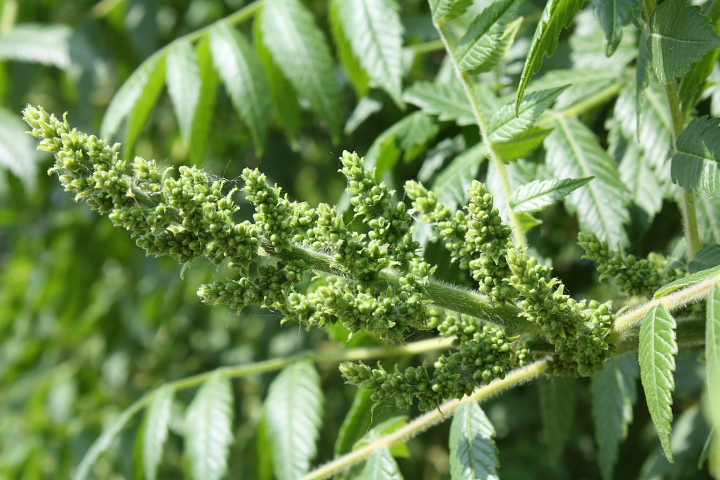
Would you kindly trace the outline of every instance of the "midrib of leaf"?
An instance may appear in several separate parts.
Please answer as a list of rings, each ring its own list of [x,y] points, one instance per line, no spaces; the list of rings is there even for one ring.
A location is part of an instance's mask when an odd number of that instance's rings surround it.
[[[651,33],[650,36],[651,37],[663,39],[669,39],[681,43],[692,45],[703,45],[712,44],[712,42],[702,41],[698,41],[684,40],[680,38],[676,38],[669,35],[665,35],[657,33]]]
[[[583,173],[584,177],[594,176],[588,167],[588,161],[582,150],[577,144],[568,127],[564,117],[558,117],[557,122],[560,126],[575,156],[579,161],[578,163]],[[593,182],[591,182],[586,186],[592,197],[595,205],[601,205],[600,197],[597,191],[597,188]],[[608,221],[603,209],[597,209],[599,215],[603,224],[608,232],[613,230],[611,227],[612,224]]]

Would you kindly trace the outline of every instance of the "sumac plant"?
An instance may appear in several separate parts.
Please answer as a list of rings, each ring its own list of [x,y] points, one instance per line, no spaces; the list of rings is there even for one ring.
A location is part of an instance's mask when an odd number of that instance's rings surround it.
[[[258,306],[278,312],[283,322],[373,339],[378,347],[307,351],[291,357],[227,367],[163,385],[129,407],[89,448],[74,478],[89,478],[96,460],[137,416],[145,415],[137,434],[136,473],[156,479],[172,418],[179,419],[188,479],[215,480],[226,475],[234,436],[233,379],[283,369],[270,385],[258,431],[272,451],[265,479],[402,478],[395,456],[410,454],[405,442],[437,423],[451,421],[445,459],[451,479],[497,478],[502,472],[492,422],[479,406],[483,400],[534,378],[539,381],[547,443],[538,438],[533,451],[558,457],[569,438],[584,438],[584,423],[594,424],[596,473],[588,476],[628,478],[628,472],[613,472],[632,420],[639,378],[656,436],[644,435],[652,461],[640,473],[650,479],[720,472],[720,430],[720,133],[719,2],[692,5],[686,0],[551,0],[542,8],[522,0],[431,0],[427,6],[410,5],[413,21],[394,0],[330,0],[325,19],[298,0],[257,0],[219,22],[174,41],[147,59],[127,80],[106,110],[100,137],[124,139],[124,147],[71,128],[69,115],[58,117],[31,105],[23,113],[42,149],[57,158],[52,169],[66,190],[125,230],[148,255],[174,257],[186,268],[198,259],[217,266],[217,277],[197,290],[201,302],[238,312]],[[259,155],[266,150],[271,125],[297,145],[308,117],[318,116],[337,145],[381,108],[395,109],[398,121],[381,133],[366,152],[342,154],[338,166],[348,185],[338,204],[307,204],[291,198],[258,169],[245,168],[239,181],[230,181],[197,167],[161,168],[155,161],[133,156],[134,145],[166,84],[181,136],[195,156],[202,156],[221,83]],[[318,363],[336,363],[345,382],[357,388],[356,398],[338,430],[333,460],[313,467],[325,410]],[[701,413],[682,423],[683,437],[672,443],[676,356],[686,355],[706,376],[695,398],[684,398]],[[369,430],[361,419],[380,411],[410,412],[415,418],[395,417]],[[341,96],[353,92],[359,100],[349,120],[341,115]],[[658,463],[657,447],[671,463],[677,448],[688,461],[674,467]],[[700,448],[688,452],[687,439],[694,428],[703,432]],[[424,24],[426,40],[403,31]],[[590,406],[573,421],[576,399]],[[586,280],[574,285],[573,268],[584,271]],[[437,61],[417,63],[417,58],[433,54]],[[332,43],[319,25],[328,24]]]

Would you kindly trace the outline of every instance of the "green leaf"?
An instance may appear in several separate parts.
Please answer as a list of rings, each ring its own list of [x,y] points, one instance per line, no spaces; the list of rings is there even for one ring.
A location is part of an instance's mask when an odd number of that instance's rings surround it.
[[[379,448],[374,450],[366,462],[362,478],[366,480],[402,480],[403,478],[395,461],[387,448]]]
[[[628,241],[623,225],[629,218],[625,205],[627,190],[620,180],[617,168],[612,158],[599,144],[594,134],[578,120],[573,118],[558,117],[555,122],[555,130],[546,138],[547,164],[553,178],[575,178],[596,177],[586,188],[575,191],[565,199],[565,204],[571,212],[577,212],[581,230],[593,232],[612,245],[624,244]]]
[[[490,142],[494,143],[511,141],[519,135],[527,131],[540,114],[542,114],[552,103],[569,85],[553,88],[553,89],[537,91],[529,94],[522,100],[519,109],[516,110],[515,102],[508,103],[495,113],[488,123],[488,137]]]
[[[300,97],[307,100],[313,110],[324,120],[331,132],[335,143],[339,139],[341,123],[339,89],[336,77],[333,59],[323,33],[316,25],[312,13],[298,0],[268,0],[263,8],[261,23],[263,37],[275,61]]]
[[[689,71],[692,63],[700,59],[705,52],[720,46],[720,38],[715,33],[710,18],[702,14],[702,9],[698,6],[688,6],[687,0],[667,0],[659,5],[654,12],[650,21],[650,48],[652,65],[659,82],[664,85],[671,83],[678,77]]]
[[[455,121],[459,126],[468,125],[472,125],[476,123],[471,107],[469,106],[467,98],[461,86],[453,84],[439,84],[427,82],[416,82],[409,88],[405,92],[403,96],[404,100],[419,107],[425,113],[438,116],[441,121]]]
[[[204,163],[206,147],[209,134],[212,127],[219,83],[219,76],[214,67],[209,40],[206,36],[199,44],[196,49],[198,60],[199,75],[201,83],[201,89],[192,129],[189,154],[194,164],[200,165]]]
[[[345,37],[351,45],[354,55],[367,73],[372,83],[386,91],[399,107],[403,107],[401,96],[403,67],[402,69],[402,27],[394,0],[358,0],[351,2],[340,0],[334,0],[333,3]]]
[[[142,447],[140,452],[142,459],[143,471],[147,480],[155,480],[157,477],[157,470],[161,460],[165,441],[167,437],[174,391],[173,387],[166,385],[158,391],[147,409],[142,430],[142,437],[139,437]]]
[[[356,393],[352,404],[340,428],[335,445],[334,453],[335,457],[343,455],[351,451],[352,447],[365,431],[370,420],[373,403],[371,399],[373,391],[359,389]]]
[[[408,419],[408,415],[399,415],[390,418],[375,426],[368,431],[353,445],[352,450],[358,450],[373,443],[379,439],[392,433],[403,427],[407,424]],[[390,449],[390,453],[396,457],[409,457],[410,453],[406,443],[401,441]]]
[[[646,29],[642,29],[640,35],[638,47],[638,54],[636,68],[635,104],[636,106],[636,131],[639,132],[640,128],[643,94],[649,83],[650,53],[648,43],[648,34]],[[640,138],[638,134],[638,139]]]
[[[536,29],[524,67],[521,75],[516,102],[516,108],[519,108],[526,89],[532,76],[540,69],[545,56],[551,56],[557,47],[558,40],[562,30],[570,25],[578,11],[582,8],[586,0],[549,0],[546,5]]]
[[[407,161],[414,159],[427,148],[429,144],[439,133],[440,127],[435,119],[421,112],[413,112],[383,132],[373,143],[365,156],[365,160],[367,168],[378,167],[377,176],[381,178],[384,172],[392,168],[399,157],[398,148],[406,152]],[[388,149],[394,152],[392,161],[381,161],[383,150],[387,155]]]
[[[235,108],[250,131],[257,155],[261,155],[266,142],[269,117],[269,93],[266,79],[261,62],[247,41],[237,30],[225,23],[220,23],[210,32],[210,46],[215,66],[226,88]]]
[[[557,461],[562,454],[568,441],[575,418],[576,392],[574,379],[566,377],[556,377],[549,379],[541,377],[538,382],[540,397],[540,413],[547,446],[551,459]]]
[[[192,130],[201,93],[202,86],[198,63],[197,54],[190,42],[186,40],[178,40],[172,44],[169,50],[166,62],[167,64],[166,79],[168,90],[175,112],[182,137],[186,144],[190,145],[192,137]]]
[[[720,273],[720,266],[718,266],[689,275],[687,277],[681,278],[666,285],[665,285],[656,291],[653,297],[655,299],[661,298],[678,290],[703,281],[710,277]]]
[[[557,99],[554,106],[554,110],[566,110],[584,102],[590,97],[601,94],[622,79],[621,75],[617,71],[592,68],[579,68],[575,69],[560,69],[552,70],[535,80],[528,88],[527,93],[547,89],[553,89],[570,85]]]
[[[514,191],[510,201],[511,208],[517,213],[528,212],[537,212],[554,203],[558,200],[565,197],[575,190],[590,182],[594,177],[587,177],[576,179],[557,179],[541,181],[537,180],[522,186]]]
[[[474,70],[482,65],[489,57],[498,45],[503,34],[508,24],[515,14],[521,0],[496,0],[481,12],[470,25],[466,33],[458,43],[456,56],[459,68],[464,71]]]
[[[720,55],[720,49],[712,49],[704,54],[698,62],[693,63],[689,71],[683,76],[678,89],[678,95],[684,111],[687,111],[695,107],[708,86],[715,82],[707,81]]]
[[[342,25],[338,15],[338,1],[334,0],[329,3],[329,17],[332,36],[336,47],[336,53],[347,75],[350,82],[358,97],[365,98],[368,94],[370,90],[370,79],[368,74],[361,64],[359,59],[355,54],[352,46],[346,36]]]
[[[523,22],[523,17],[519,17],[508,24],[498,42],[485,59],[477,68],[473,69],[470,73],[477,74],[490,71],[502,63],[507,60],[510,50],[514,44],[516,36]]]
[[[535,127],[530,127],[527,131],[515,137],[509,142],[498,143],[494,144],[495,150],[504,162],[511,162],[529,155],[542,145],[545,139],[553,129],[543,129]]]
[[[701,240],[703,244],[712,243],[720,243],[720,197],[711,197],[699,195],[696,200],[697,214]]]
[[[266,414],[268,432],[272,448],[275,474],[279,480],[295,480],[309,471],[310,463],[316,453],[316,442],[318,438],[321,421],[323,397],[319,376],[313,364],[305,359],[294,363],[284,369],[271,383],[264,407]]]
[[[117,418],[101,435],[90,447],[83,457],[72,480],[84,480],[89,477],[90,470],[102,453],[108,449],[131,418],[146,405],[142,401],[137,401],[121,413]]]
[[[122,121],[131,113],[145,91],[148,84],[153,76],[157,71],[160,63],[164,63],[165,55],[161,51],[146,60],[132,73],[115,95],[109,105],[103,118],[100,130],[100,137],[110,140],[114,137]]]
[[[256,432],[256,436],[255,447],[256,451],[255,460],[255,474],[253,477],[254,480],[274,480],[272,451],[268,447],[270,444],[268,433],[267,420],[266,416],[267,412],[263,411],[260,416]]]
[[[671,159],[671,174],[673,182],[677,183],[688,193],[697,191],[713,196],[720,196],[720,171],[718,167],[718,160],[720,160],[720,119],[704,117],[694,119],[683,131],[677,141],[677,152]]]
[[[123,156],[130,159],[134,154],[134,150],[137,139],[144,129],[146,123],[162,91],[165,84],[166,72],[166,59],[162,58],[158,63],[155,70],[151,75],[141,94],[137,100],[128,117],[124,141],[122,146],[123,150]]]
[[[430,0],[430,4],[432,15],[434,20],[440,20],[444,17],[450,12],[452,8],[454,3],[460,3],[467,4],[467,2],[462,0]]]
[[[673,460],[670,442],[670,437],[672,429],[672,392],[675,387],[673,375],[675,368],[675,361],[674,357],[678,352],[675,332],[676,326],[675,320],[663,305],[659,304],[654,306],[645,316],[641,325],[639,341],[639,359],[641,374],[641,378],[650,414],[654,424],[666,457],[672,464]]]
[[[233,395],[230,381],[224,373],[215,373],[200,387],[195,398],[188,408],[184,427],[185,431],[185,446],[188,474],[192,480],[218,480],[225,476],[228,466],[228,458],[229,448],[233,440],[232,428],[233,418]]]
[[[719,441],[717,432],[720,431],[720,283],[715,283],[710,292],[707,303],[706,344],[705,350],[706,364],[706,380],[709,399],[710,412],[710,418],[713,423],[715,431],[715,442]]]
[[[498,479],[498,471],[499,462],[497,448],[493,439],[495,431],[490,421],[477,403],[468,401],[462,404],[458,409],[452,422],[450,432],[450,457],[451,475],[453,480]]]
[[[592,0],[594,12],[606,36],[606,55],[609,57],[614,53],[622,38],[622,27],[629,24],[632,17],[633,9],[641,7],[641,0]]]
[[[344,127],[344,132],[346,135],[350,135],[356,130],[358,126],[365,122],[368,118],[381,110],[384,106],[382,93],[378,91],[371,91],[368,95],[360,99],[353,112],[348,119]]]
[[[633,406],[637,399],[636,384],[640,372],[635,354],[627,354],[611,360],[604,370],[594,375],[591,380],[592,406],[592,411],[595,427],[595,435],[599,450],[598,459],[602,474],[603,480],[611,480],[613,476],[613,470],[618,458],[618,450],[621,443],[627,436],[629,424],[633,421]]]
[[[72,63],[71,52],[71,45],[72,31],[67,25],[44,25],[28,23],[24,24],[18,24],[0,34],[0,59],[23,61],[55,66],[64,69],[70,67]]]
[[[694,273],[709,269],[720,265],[720,244],[713,244],[701,249],[689,263],[688,266],[689,273]]]
[[[297,150],[299,146],[298,137],[301,125],[301,118],[300,105],[295,90],[274,60],[271,53],[265,44],[261,27],[262,10],[253,23],[254,45],[265,69],[269,84],[271,99],[279,121],[289,138],[293,149]]]
[[[31,190],[35,187],[36,181],[38,155],[32,138],[23,134],[27,127],[18,117],[16,113],[0,107],[0,166],[7,168],[15,175],[20,178],[26,188]]]
[[[484,144],[478,143],[458,156],[445,168],[437,176],[431,187],[438,192],[438,201],[452,209],[460,205],[466,204],[468,199],[468,191],[473,180],[477,177],[480,166],[487,157],[487,149]]]

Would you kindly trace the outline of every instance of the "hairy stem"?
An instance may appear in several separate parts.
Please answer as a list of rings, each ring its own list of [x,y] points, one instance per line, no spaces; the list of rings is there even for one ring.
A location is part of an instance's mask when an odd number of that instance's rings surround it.
[[[455,399],[445,403],[435,410],[429,412],[418,417],[403,427],[390,434],[380,438],[363,448],[353,451],[330,462],[307,474],[302,480],[320,480],[336,474],[368,458],[378,448],[388,448],[415,436],[427,429],[452,417],[457,410],[463,403],[471,401],[478,402],[500,392],[521,384],[544,372],[547,367],[547,362],[543,360],[522,368],[514,370],[503,379],[497,379],[489,384],[480,388],[471,395],[459,400]]]
[[[512,209],[509,205],[509,201],[512,195],[512,191],[504,164],[500,155],[492,142],[488,142],[487,119],[471,82],[468,74],[460,69],[454,50],[450,42],[450,35],[443,20],[434,20],[434,25],[439,34],[447,52],[452,61],[455,70],[462,85],[470,104],[483,141],[487,144],[489,156],[495,165],[500,178],[507,204],[507,210],[509,216],[514,239],[516,246],[524,250],[528,249],[527,239],[526,241],[523,225],[519,217]]]

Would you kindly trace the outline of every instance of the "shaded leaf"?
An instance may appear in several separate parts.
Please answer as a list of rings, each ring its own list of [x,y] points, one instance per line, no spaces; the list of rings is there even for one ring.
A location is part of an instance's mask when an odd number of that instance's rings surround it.
[[[642,29],[640,35],[638,47],[638,54],[636,68],[636,84],[635,88],[636,118],[636,132],[640,131],[641,114],[643,94],[649,83],[650,54],[648,44],[648,34],[646,29]]]
[[[19,119],[17,114],[0,107],[0,166],[6,167],[15,175],[20,178],[26,188],[33,189],[36,183],[37,164],[38,156],[34,142],[30,136],[24,134],[27,126]]]
[[[205,37],[199,44],[196,49],[198,60],[199,73],[201,84],[201,89],[192,129],[192,133],[189,153],[192,160],[196,165],[200,165],[204,164],[205,152],[208,138],[212,125],[217,97],[217,92],[219,84],[219,76],[214,67],[209,38]]]
[[[185,422],[185,447],[189,476],[194,480],[219,480],[227,473],[229,447],[233,440],[232,428],[233,416],[233,395],[229,379],[224,373],[215,373],[201,386],[191,404],[189,405]]]
[[[408,419],[408,415],[399,415],[390,418],[373,427],[362,436],[358,441],[354,443],[352,450],[358,450],[373,443],[379,439],[390,434],[403,427],[407,424]],[[392,446],[390,453],[395,457],[409,457],[410,453],[408,448],[406,442],[401,442]]]
[[[655,10],[650,21],[650,42],[651,62],[659,82],[664,85],[673,82],[678,77],[689,71],[692,63],[700,59],[705,52],[720,46],[720,38],[715,33],[709,17],[703,15],[701,7],[697,6],[688,6],[687,0],[667,0],[659,5]]]
[[[706,344],[705,350],[706,364],[706,378],[710,409],[710,418],[714,426],[714,441],[717,443],[719,441],[717,432],[720,431],[720,283],[716,282],[710,292],[707,303]],[[717,453],[717,444],[715,447]]]
[[[374,403],[371,398],[373,392],[369,390],[358,389],[356,393],[352,404],[340,428],[335,445],[334,454],[337,457],[351,451],[352,447],[365,431],[370,420],[371,414],[371,409]]]
[[[451,475],[453,480],[498,479],[498,471],[499,462],[497,448],[493,439],[495,432],[494,428],[490,421],[477,403],[469,401],[462,404],[457,410],[452,422],[450,432],[450,457]]]
[[[677,140],[677,151],[671,161],[671,174],[673,182],[677,183],[688,193],[697,191],[713,196],[720,196],[720,171],[718,167],[718,160],[720,160],[720,119],[701,117],[694,119],[683,131]]]
[[[71,52],[71,43],[72,31],[67,25],[45,25],[26,23],[16,25],[0,34],[0,59],[14,60],[39,63],[46,65],[52,65],[64,69],[69,67],[72,63]]]
[[[696,200],[696,204],[698,220],[698,225],[700,232],[700,238],[704,244],[711,243],[720,243],[720,197],[711,197],[699,195]]]
[[[569,438],[575,418],[576,392],[574,379],[565,377],[555,377],[551,379],[541,377],[538,382],[540,394],[540,413],[547,446],[550,452],[550,456],[555,460],[559,459]]]
[[[438,192],[438,201],[452,209],[459,205],[463,205],[467,203],[468,197],[468,191],[472,182],[477,176],[481,164],[487,157],[487,150],[484,144],[479,143],[459,155],[445,168],[437,176],[431,187]]]
[[[542,145],[545,139],[552,130],[550,129],[543,129],[535,127],[530,127],[527,131],[518,135],[508,142],[498,143],[494,144],[495,150],[504,162],[509,162],[526,157]]]
[[[592,68],[578,68],[576,69],[560,69],[552,70],[534,80],[532,85],[528,87],[527,93],[545,89],[550,90],[562,87],[568,87],[558,97],[554,106],[554,110],[567,110],[578,104],[586,101],[589,97],[602,94],[602,92],[610,88],[620,80],[621,76],[617,71]]]
[[[689,263],[688,266],[689,273],[694,273],[709,269],[720,265],[720,244],[713,244],[701,249]]]
[[[467,2],[460,0],[430,0],[430,4],[432,15],[435,20],[439,20],[446,16],[450,12],[452,8],[454,3],[459,2],[466,4]]]
[[[271,443],[275,474],[279,480],[295,480],[309,471],[310,463],[316,453],[316,443],[321,423],[323,396],[320,386],[319,376],[313,364],[304,360],[293,363],[284,369],[271,383],[264,407],[266,414],[268,433]]]
[[[225,23],[220,23],[210,32],[210,43],[214,64],[223,82],[236,110],[250,131],[257,154],[261,155],[266,142],[269,119],[269,93],[266,79],[261,62],[247,41],[236,29]]]
[[[334,141],[337,142],[340,132],[340,109],[339,89],[335,73],[334,63],[328,46],[322,31],[316,26],[313,14],[298,0],[269,0],[264,4],[261,25],[264,40],[275,61],[300,97],[308,101],[311,107],[324,121],[332,133]]]
[[[345,34],[344,29],[338,14],[338,4],[342,2],[334,0],[329,3],[329,17],[332,36],[336,47],[336,53],[348,77],[348,78],[358,97],[364,98],[368,93],[370,89],[370,79],[368,74],[361,64]]]
[[[514,44],[516,36],[523,22],[523,17],[519,17],[508,24],[498,42],[479,66],[469,72],[473,74],[477,74],[490,71],[502,63],[508,57],[510,50]]]
[[[569,85],[553,88],[553,89],[537,91],[529,94],[521,101],[519,109],[516,110],[515,102],[508,103],[495,113],[488,123],[488,138],[491,143],[511,141],[519,135],[527,131],[540,114],[542,114],[552,103]]]
[[[517,213],[539,211],[550,205],[591,181],[594,177],[585,177],[587,178],[569,179],[557,179],[541,181],[536,180],[517,189],[513,193],[510,202],[512,209]]]
[[[641,7],[641,0],[592,0],[594,12],[606,36],[606,53],[608,57],[614,53],[622,38],[622,27],[629,24],[632,17],[633,9]]]
[[[131,158],[134,154],[134,150],[137,139],[144,129],[146,123],[156,104],[165,84],[166,74],[166,59],[162,58],[158,63],[155,70],[151,75],[141,94],[138,98],[127,119],[125,137],[122,146],[124,158]]]
[[[586,188],[575,191],[564,200],[569,210],[578,214],[578,219],[582,230],[593,232],[612,245],[625,244],[628,238],[622,224],[630,218],[624,204],[627,192],[619,177],[619,173],[611,156],[600,146],[596,137],[584,124],[573,118],[558,117],[555,122],[555,128],[545,141],[547,152],[547,165],[554,178],[575,178],[596,177]]]
[[[398,466],[387,448],[379,448],[374,450],[370,457],[367,459],[362,478],[369,480],[401,480],[403,479]]]
[[[635,354],[627,354],[611,360],[604,370],[594,375],[591,380],[592,410],[595,428],[595,436],[599,449],[598,459],[602,474],[603,480],[610,480],[613,476],[613,470],[618,458],[618,450],[621,443],[627,436],[629,424],[633,421],[633,406],[637,399],[636,384],[640,372]]]
[[[404,100],[419,107],[425,113],[438,116],[441,121],[455,121],[459,126],[475,124],[475,119],[473,113],[466,96],[461,86],[454,84],[439,84],[428,82],[416,82],[409,88],[405,92],[403,96]]]
[[[355,108],[355,109],[348,119],[344,127],[344,133],[348,135],[352,134],[357,128],[371,116],[380,111],[384,105],[381,94],[375,91],[360,99]]]
[[[368,75],[372,83],[385,90],[396,103],[402,107],[403,103],[401,98],[402,80],[402,28],[396,6],[393,0],[358,0],[351,2],[341,0],[333,2],[345,37],[352,47],[354,54]]]
[[[551,56],[557,47],[558,40],[562,30],[570,25],[578,11],[582,8],[586,0],[549,0],[546,5],[536,29],[524,67],[521,75],[516,102],[516,108],[519,108],[525,92],[531,78],[540,68],[545,56]]]
[[[490,56],[498,45],[507,25],[516,13],[520,0],[496,0],[486,8],[473,20],[464,36],[458,42],[456,55],[459,68],[464,71],[474,70],[481,66]]]
[[[167,437],[174,391],[173,387],[166,385],[158,391],[147,409],[142,430],[143,433],[141,439],[142,448],[141,451],[143,470],[147,480],[155,480],[157,477],[157,470],[161,460],[165,441]]]
[[[642,382],[649,411],[657,432],[666,457],[669,461],[673,462],[670,440],[672,428],[672,392],[675,387],[673,375],[675,368],[675,361],[674,357],[677,353],[676,324],[674,319],[662,304],[653,307],[646,315],[641,323],[639,342],[639,358]]]
[[[400,156],[399,150],[405,151],[406,159],[411,160],[415,158],[427,148],[429,144],[439,133],[440,127],[435,119],[421,112],[413,112],[383,132],[373,143],[365,156],[365,160],[367,168],[378,167],[377,175],[381,177],[385,172],[393,167]],[[394,152],[392,161],[380,161],[383,151],[387,152],[388,148]]]
[[[195,115],[200,99],[202,84],[198,63],[197,54],[190,42],[186,40],[178,40],[172,44],[168,52],[166,71],[166,77],[168,92],[174,108],[182,138],[186,144],[190,146]]]
[[[653,298],[658,299],[676,291],[707,279],[714,275],[720,273],[720,266],[718,266],[689,275],[665,285],[656,291]]]

